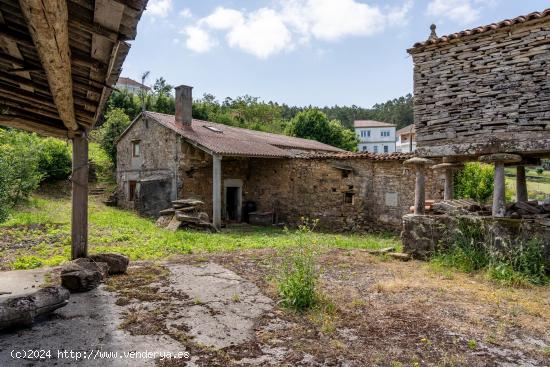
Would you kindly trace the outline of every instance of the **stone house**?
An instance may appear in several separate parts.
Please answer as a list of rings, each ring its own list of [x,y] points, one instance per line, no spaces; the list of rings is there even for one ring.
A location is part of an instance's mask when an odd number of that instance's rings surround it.
[[[413,200],[414,186],[409,179],[411,172],[401,164],[410,154],[391,154],[385,155],[351,153],[315,141],[249,130],[198,120],[191,118],[191,87],[176,87],[176,116],[147,112],[137,117],[119,138],[117,144],[117,163],[118,201],[120,206],[134,209],[147,216],[157,216],[160,210],[169,207],[172,200],[184,198],[195,198],[204,201],[205,207],[215,226],[220,226],[222,221],[242,221],[246,215],[243,211],[244,203],[253,202],[257,212],[267,215],[269,222],[295,224],[303,217],[319,219],[322,227],[333,229],[371,229],[379,224],[390,229],[400,228],[402,215],[407,213]],[[434,198],[440,195],[435,183],[429,189]]]

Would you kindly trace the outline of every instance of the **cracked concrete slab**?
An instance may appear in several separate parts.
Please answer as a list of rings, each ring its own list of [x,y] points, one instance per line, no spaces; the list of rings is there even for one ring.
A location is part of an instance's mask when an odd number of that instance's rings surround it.
[[[122,354],[126,352],[173,352],[185,351],[184,346],[167,336],[159,335],[130,335],[119,328],[121,321],[121,308],[115,304],[115,298],[113,294],[104,290],[102,286],[89,292],[72,294],[68,305],[58,310],[54,313],[37,320],[32,327],[15,331],[0,333],[0,366],[4,367],[29,366],[107,366],[123,367],[132,366],[155,366],[155,360],[151,358],[129,358]],[[12,350],[16,351],[41,350],[51,350],[51,358],[37,359],[12,359],[11,354]],[[64,350],[87,353],[87,359],[62,358],[57,353]],[[101,359],[95,351],[110,352],[118,352],[117,358]],[[33,279],[31,271],[28,279]],[[1,272],[0,277],[5,275]]]
[[[180,310],[178,317],[171,317],[176,323],[184,324],[189,330],[189,335],[194,337],[195,341],[201,344],[217,348],[223,348],[233,345],[238,345],[254,339],[254,328],[256,320],[265,312],[273,309],[273,300],[263,295],[256,285],[242,278],[235,273],[215,263],[206,263],[199,265],[169,264],[168,267],[171,273],[171,287],[175,290],[187,294],[194,304]]]

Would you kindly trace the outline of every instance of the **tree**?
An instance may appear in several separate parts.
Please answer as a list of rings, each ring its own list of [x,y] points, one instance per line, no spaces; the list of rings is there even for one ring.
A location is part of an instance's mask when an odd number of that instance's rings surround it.
[[[40,157],[40,149],[41,141],[35,134],[9,129],[0,129],[0,221],[5,220],[9,209],[22,200],[27,198],[31,192],[35,190],[42,180],[43,176],[38,169]]]
[[[125,114],[132,120],[141,112],[141,101],[139,97],[127,91],[127,89],[123,89],[119,91],[115,89],[108,100],[107,109],[107,113],[111,110],[116,108],[123,109]]]
[[[324,113],[317,109],[308,109],[297,114],[289,123],[287,127],[287,133],[290,135],[303,138],[316,140],[320,142],[342,148],[348,150],[355,150],[357,145],[357,139],[355,134],[350,130],[345,129],[338,120],[334,120],[330,121]]]
[[[72,160],[70,151],[68,145],[64,142],[58,139],[52,138],[41,139],[38,167],[39,172],[42,174],[45,180],[55,181],[67,179],[71,173],[72,167]]]
[[[467,163],[455,176],[454,183],[454,193],[456,198],[470,198],[482,203],[486,203],[492,195],[493,189],[494,166],[476,162]]]
[[[115,108],[106,113],[104,123],[99,130],[99,141],[101,146],[107,153],[116,166],[116,156],[117,154],[115,141],[124,131],[130,124],[130,120],[122,108]]]

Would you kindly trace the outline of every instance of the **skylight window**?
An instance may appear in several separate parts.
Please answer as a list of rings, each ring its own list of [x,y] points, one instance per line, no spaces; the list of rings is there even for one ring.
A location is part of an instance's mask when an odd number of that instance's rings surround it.
[[[215,127],[206,125],[203,125],[204,128],[205,126],[205,128],[210,130],[216,133],[223,133],[223,131]]]

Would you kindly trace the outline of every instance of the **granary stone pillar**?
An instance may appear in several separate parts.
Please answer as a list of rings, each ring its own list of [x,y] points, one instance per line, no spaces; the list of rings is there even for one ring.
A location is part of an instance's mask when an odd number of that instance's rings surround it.
[[[414,214],[421,215],[425,213],[425,167],[434,163],[430,160],[425,158],[415,157],[405,161],[403,164],[409,166],[415,167],[416,174],[415,187],[415,195]]]
[[[221,229],[221,175],[222,177],[221,166],[222,156],[217,155],[213,155],[213,197],[212,195],[213,203],[213,220],[212,225],[217,229]]]
[[[445,175],[444,190],[444,200],[453,200],[454,196],[454,173],[456,169],[462,167],[462,163],[455,163],[446,162],[432,166],[432,170],[443,170]]]
[[[527,184],[526,179],[525,166],[519,164],[516,168],[516,192],[517,202],[527,202],[528,200]]]
[[[498,153],[496,154],[486,155],[479,158],[480,161],[486,163],[493,163],[495,167],[492,213],[493,217],[504,217],[506,212],[505,193],[505,186],[504,163],[516,163],[522,160],[521,156],[513,154]]]

